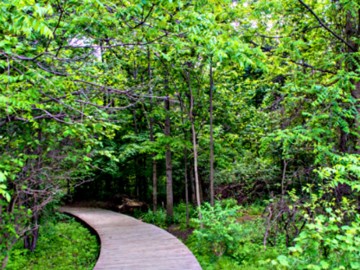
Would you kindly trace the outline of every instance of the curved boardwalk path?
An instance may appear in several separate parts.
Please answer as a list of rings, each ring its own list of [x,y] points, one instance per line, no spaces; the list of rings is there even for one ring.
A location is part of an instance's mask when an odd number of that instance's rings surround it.
[[[169,233],[153,225],[145,223],[132,217],[107,210],[95,208],[63,207],[61,211],[77,217],[85,222],[98,233],[101,243],[100,255],[94,269],[139,270],[202,270],[195,257],[181,241]]]

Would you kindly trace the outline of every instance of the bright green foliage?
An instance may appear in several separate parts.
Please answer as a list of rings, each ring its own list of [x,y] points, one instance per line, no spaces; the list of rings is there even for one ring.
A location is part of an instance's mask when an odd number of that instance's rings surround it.
[[[65,192],[65,188],[69,191],[81,181],[91,176],[91,162],[93,157],[105,154],[99,151],[104,137],[111,138],[116,128],[112,123],[107,121],[107,113],[98,108],[100,91],[90,83],[90,76],[98,71],[96,60],[89,48],[80,53],[74,47],[68,46],[75,33],[81,34],[85,26],[74,25],[71,18],[77,11],[80,18],[85,14],[98,13],[91,3],[70,1],[65,4],[54,1],[32,1],[1,1],[0,6],[0,119],[0,202],[1,213],[0,230],[0,255],[5,259],[2,263],[6,264],[6,255],[16,242],[36,230],[41,212],[46,205],[60,198]],[[86,11],[80,11],[79,7],[84,7]]]
[[[179,202],[184,198],[184,174],[188,176],[190,199],[193,194],[194,147],[198,152],[198,169],[204,200],[207,200],[209,169],[209,73],[212,66],[214,84],[213,99],[215,166],[215,184],[242,188],[244,200],[261,200],[271,198],[282,209],[272,209],[280,215],[270,222],[277,232],[281,223],[297,229],[299,220],[288,214],[311,213],[308,226],[329,209],[347,213],[338,228],[355,222],[355,208],[359,205],[360,183],[360,132],[359,105],[360,93],[359,6],[356,1],[308,1],[304,0],[254,1],[207,0],[195,1],[110,1],[3,0],[0,4],[0,208],[2,217],[0,224],[0,250],[5,254],[20,239],[37,226],[37,219],[45,205],[70,192],[82,181],[94,178],[93,186],[77,189],[76,195],[104,200],[126,194],[148,202],[152,191],[152,161],[156,160],[159,203],[166,197],[164,160],[166,149],[171,148],[174,197]],[[248,241],[239,249],[243,231],[249,233],[245,225],[237,223],[237,207],[216,204],[214,208],[204,205],[203,228],[198,231],[199,241],[210,244],[207,250],[215,258],[222,254],[218,267],[228,268],[230,255],[240,265],[252,257],[252,245],[261,245],[260,235],[255,242]],[[162,211],[145,214],[144,219],[165,226],[165,222]],[[165,136],[163,131],[166,115],[171,119],[171,136]],[[171,100],[170,111],[163,109],[165,96]],[[192,122],[196,139],[195,148],[190,142]],[[190,115],[190,91],[194,102],[194,109]],[[238,195],[230,190],[225,196]],[[258,256],[266,256],[271,247]],[[278,262],[285,262],[284,256]]]
[[[6,180],[6,176],[5,173],[4,173],[0,171],[0,195],[5,198],[5,199],[8,203],[10,200],[10,195],[8,191],[7,190],[7,186],[5,184]]]
[[[246,219],[245,209],[239,211],[239,207],[223,200],[222,204],[217,201],[214,207],[207,205],[202,209],[203,220],[197,220],[198,225],[202,224],[203,228],[197,228],[187,243],[198,259],[204,269],[227,269],[233,267],[237,269],[359,269],[360,247],[359,229],[360,225],[358,215],[353,222],[344,222],[345,214],[338,211],[334,212],[328,207],[326,215],[320,215],[308,223],[295,242],[294,246],[286,248],[280,236],[278,243],[275,247],[270,246],[264,247],[262,242],[264,226],[262,219]]]
[[[41,235],[38,242],[38,248],[33,253],[28,250],[23,248],[20,243],[12,250],[7,268],[8,270],[27,269],[79,269],[92,269],[94,266],[98,256],[99,248],[96,237],[80,224],[72,219],[66,218],[55,223],[49,222],[42,225],[40,229],[41,231]]]
[[[294,247],[289,247],[289,256],[283,255],[279,256],[276,261],[271,262],[275,265],[281,265],[285,269],[356,269],[360,269],[360,239],[359,235],[360,225],[360,220],[358,215],[352,223],[342,225],[343,221],[341,213],[334,213],[329,209],[328,215],[320,215],[316,217],[313,223],[309,223],[297,239]]]
[[[213,208],[207,203],[201,208],[202,220],[194,220],[198,223],[197,227],[201,226],[205,229],[199,229],[194,232],[194,236],[206,242],[210,249],[215,255],[220,256],[227,252],[234,249],[237,245],[235,239],[239,239],[239,227],[236,221],[240,207],[236,206],[236,201],[228,200],[219,202],[218,200],[215,204]]]
[[[274,260],[282,253],[281,249],[286,250],[281,246],[275,248],[271,247],[265,248],[262,243],[264,230],[263,221],[257,216],[248,216],[253,206],[248,209],[237,206],[236,202],[232,200],[226,200],[222,201],[216,201],[214,208],[207,204],[201,209],[202,216],[201,220],[193,220],[198,226],[187,242],[188,246],[196,256],[204,269],[227,269],[231,268],[238,269],[270,269],[268,261]]]

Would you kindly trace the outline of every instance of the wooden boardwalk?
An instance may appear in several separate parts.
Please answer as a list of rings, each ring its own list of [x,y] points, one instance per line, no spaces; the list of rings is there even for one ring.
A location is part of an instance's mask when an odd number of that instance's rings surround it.
[[[201,268],[195,257],[184,244],[168,232],[153,225],[145,223],[132,217],[107,210],[95,208],[63,207],[61,211],[72,215],[82,220],[95,230],[99,236],[101,243],[100,255],[94,269],[111,270],[111,269],[122,270],[197,270]]]

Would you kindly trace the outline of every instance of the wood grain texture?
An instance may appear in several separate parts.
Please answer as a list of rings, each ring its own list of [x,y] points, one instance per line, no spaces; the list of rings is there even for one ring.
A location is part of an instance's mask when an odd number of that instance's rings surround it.
[[[94,269],[101,270],[165,270],[202,270],[195,257],[184,244],[168,232],[153,225],[145,223],[132,217],[107,210],[95,208],[63,207],[61,211],[72,215],[82,220],[96,231],[99,236],[101,243],[101,248],[99,257]]]

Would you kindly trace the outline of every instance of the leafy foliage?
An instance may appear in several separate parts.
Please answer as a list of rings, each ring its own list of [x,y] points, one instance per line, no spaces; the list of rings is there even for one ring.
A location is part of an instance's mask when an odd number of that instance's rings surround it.
[[[295,246],[289,248],[289,256],[283,255],[278,257],[274,264],[290,268],[303,269],[360,269],[359,260],[360,262],[360,253],[359,225],[360,225],[358,215],[355,220],[346,225],[340,225],[344,222],[341,217],[341,213],[333,213],[330,209],[328,215],[320,215],[316,217],[313,223],[309,223],[296,240]]]
[[[15,246],[10,255],[9,263],[6,269],[78,269],[89,269],[94,266],[99,252],[99,248],[96,237],[80,224],[71,218],[66,218],[62,217],[62,219],[54,219],[55,223],[51,222],[47,222],[40,227],[41,235],[38,242],[38,247],[36,251],[32,252],[24,248],[19,244]]]
[[[174,191],[175,201],[207,201],[210,191],[210,137],[213,129],[215,160],[215,184],[226,186],[238,201],[272,199],[267,208],[268,221],[264,227],[259,226],[276,249],[301,243],[301,235],[311,232],[313,225],[331,223],[327,208],[334,213],[345,213],[332,235],[342,237],[344,227],[357,220],[360,186],[360,117],[359,4],[355,1],[306,1],[302,0],[256,1],[205,0],[197,1],[86,1],[5,0],[0,3],[0,241],[1,252],[6,256],[16,242],[22,239],[36,238],[39,218],[46,206],[64,195],[115,201],[124,194],[145,201],[162,202]],[[218,204],[213,207],[206,204],[201,211],[203,228],[197,230],[198,241],[210,245],[206,252],[219,261],[219,267],[227,267],[233,259],[239,266],[247,260],[236,247],[242,232],[247,231],[246,225],[237,222],[238,208],[234,205]],[[160,211],[146,213],[143,219],[165,226],[164,212]],[[295,258],[283,256],[273,266],[286,267],[294,262]],[[248,240],[242,250],[261,243],[257,240],[253,243]],[[322,267],[336,267],[331,258]],[[185,215],[173,218],[182,225]],[[173,190],[166,188],[171,175]],[[163,129],[171,123],[171,135]],[[89,184],[78,188],[84,182]]]
[[[205,204],[201,210],[202,220],[195,220],[197,227],[193,234],[189,239],[187,243],[189,247],[195,254],[204,269],[228,269],[225,267],[234,267],[234,269],[268,269],[269,265],[268,261],[274,260],[286,249],[282,246],[276,248],[272,247],[264,248],[262,240],[263,239],[264,227],[262,219],[257,216],[249,216],[249,213],[253,207],[249,207],[249,209],[242,208],[236,205],[236,201],[232,200],[226,200],[222,201],[216,201],[214,207]]]

